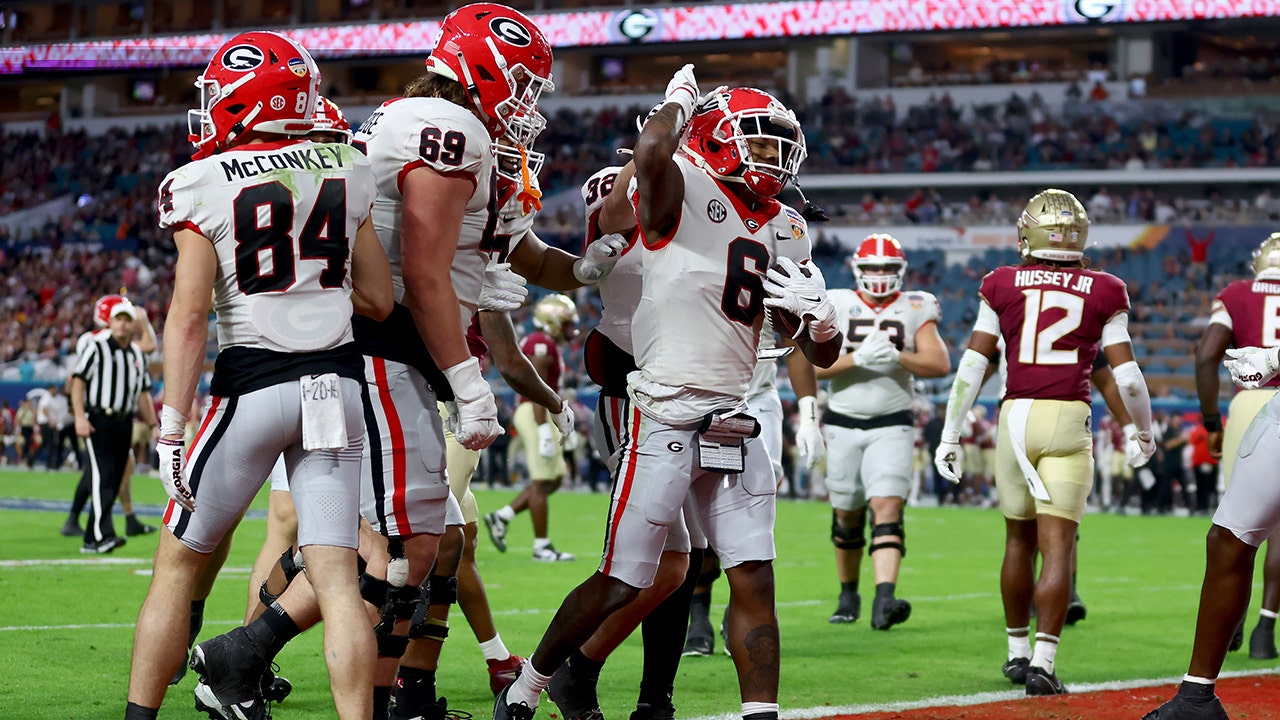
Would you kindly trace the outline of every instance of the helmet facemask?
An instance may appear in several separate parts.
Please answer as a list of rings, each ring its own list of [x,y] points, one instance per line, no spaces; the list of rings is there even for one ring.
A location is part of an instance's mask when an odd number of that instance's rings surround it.
[[[211,114],[214,107],[240,87],[249,82],[257,75],[253,71],[242,76],[233,83],[223,88],[216,79],[207,79],[203,74],[198,76],[194,84],[198,91],[201,103],[200,109],[188,109],[189,140],[197,149],[196,158],[205,157],[222,148],[217,143],[217,129]],[[238,123],[241,127],[246,126],[261,109],[259,104],[252,113]],[[229,132],[224,142],[230,143],[239,132]]]
[[[798,123],[791,117],[765,111],[753,110],[730,115],[728,120],[737,130],[734,137],[743,159],[741,174],[743,181],[752,192],[760,197],[775,197],[794,178],[807,154],[804,138]]]
[[[873,258],[862,260],[854,258],[853,267],[853,273],[859,289],[866,294],[876,298],[883,298],[894,294],[900,291],[902,286],[907,264],[905,260],[897,260],[886,258]],[[869,271],[889,268],[891,273],[874,273]]]

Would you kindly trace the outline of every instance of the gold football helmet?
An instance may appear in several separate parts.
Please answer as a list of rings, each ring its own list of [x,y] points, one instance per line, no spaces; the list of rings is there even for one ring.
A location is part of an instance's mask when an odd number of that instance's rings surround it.
[[[1020,256],[1054,261],[1069,262],[1081,259],[1086,245],[1089,227],[1089,220],[1085,208],[1072,193],[1057,189],[1048,189],[1031,198],[1018,221]]]
[[[1274,232],[1253,251],[1252,258],[1252,265],[1256,279],[1271,280],[1280,280],[1280,232]]]
[[[533,322],[535,327],[558,340],[571,339],[577,332],[577,325],[579,318],[575,303],[566,295],[555,293],[544,297],[535,304],[533,316]]]

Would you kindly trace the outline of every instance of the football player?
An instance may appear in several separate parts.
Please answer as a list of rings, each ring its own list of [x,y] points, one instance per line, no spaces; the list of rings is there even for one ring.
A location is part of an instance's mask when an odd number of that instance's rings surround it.
[[[298,539],[326,622],[325,645],[338,717],[369,718],[373,637],[355,581],[360,461],[365,432],[359,410],[362,370],[351,327],[352,311],[383,319],[393,303],[390,269],[369,215],[377,191],[368,161],[348,146],[314,145],[301,136],[312,130],[320,73],[308,52],[292,40],[268,31],[238,34],[217,50],[198,82],[202,108],[192,111],[195,162],[169,174],[159,187],[160,224],[173,230],[179,253],[165,349],[165,401],[157,450],[169,502],[149,590],[136,627],[126,719],[155,718],[167,684],[185,655],[188,616],[195,583],[211,553],[247,507],[282,451],[290,468],[299,517]],[[217,315],[220,348],[211,389],[214,401],[188,456],[182,438],[197,382],[203,369],[210,300]],[[256,700],[261,671],[245,686],[211,685],[197,700],[223,716],[258,717],[265,709]],[[223,644],[257,659],[276,633],[288,633],[286,616],[256,632],[238,627]],[[192,662],[199,672],[209,659],[198,647]]]
[[[701,101],[691,66],[685,66],[671,79],[663,107],[644,124],[635,151],[634,203],[643,245],[642,293],[631,325],[638,370],[629,375],[625,443],[617,470],[604,555],[598,571],[570,593],[522,673],[495,701],[494,720],[531,718],[551,674],[613,613],[649,587],[691,489],[710,543],[721,557],[733,590],[729,630],[744,700],[743,714],[754,720],[776,720],[779,656],[772,569],[775,486],[772,464],[759,443],[757,422],[743,412],[765,306],[787,313],[799,346],[820,365],[829,365],[839,352],[840,335],[820,272],[808,263],[809,243],[803,220],[791,218],[774,198],[799,168],[805,154],[803,135],[794,114],[769,94],[746,88],[715,91]]]
[[[1148,389],[1133,354],[1127,328],[1129,302],[1123,281],[1107,273],[1085,269],[1083,257],[1090,223],[1082,204],[1068,192],[1051,188],[1031,198],[1017,224],[1022,265],[997,268],[982,279],[978,317],[950,394],[942,438],[934,460],[940,475],[955,484],[960,480],[964,454],[959,443],[962,422],[974,402],[999,339],[1004,338],[1009,371],[999,417],[995,476],[997,492],[1006,523],[1006,547],[1001,581],[1010,657],[1002,669],[1007,677],[1022,676],[1028,696],[1066,693],[1055,672],[1055,657],[1071,594],[1071,563],[1076,534],[1093,482],[1090,377],[1099,346],[1106,355],[1125,405],[1136,426],[1135,435],[1147,456],[1154,452]],[[1038,613],[1034,655],[1026,631],[1033,599]],[[1044,558],[1038,582],[1033,577],[1036,548]]]
[[[1229,647],[1247,611],[1257,548],[1268,540],[1262,616],[1250,639],[1250,657],[1275,657],[1274,630],[1277,587],[1272,558],[1280,532],[1280,501],[1272,478],[1280,452],[1274,439],[1280,417],[1277,398],[1276,358],[1280,343],[1273,318],[1280,303],[1280,233],[1273,233],[1253,252],[1254,279],[1231,282],[1214,300],[1209,323],[1197,350],[1197,389],[1211,453],[1220,454],[1227,488],[1220,502],[1207,538],[1207,559],[1190,667],[1173,699],[1144,716],[1144,720],[1215,720],[1228,717],[1214,689]],[[1232,401],[1225,429],[1219,414],[1217,364],[1223,357],[1235,383],[1243,388]]]
[[[852,623],[861,617],[861,598],[858,587],[864,547],[874,567],[875,588],[871,624],[873,630],[886,630],[909,619],[911,603],[894,595],[905,548],[904,505],[911,488],[914,423],[912,412],[915,379],[944,377],[951,372],[949,352],[938,331],[939,305],[933,294],[902,288],[908,261],[898,241],[888,234],[871,234],[861,243],[850,260],[857,289],[835,289],[829,293],[846,334],[840,358],[829,368],[818,370],[818,379],[831,379],[828,409],[823,418],[828,449],[826,484],[833,510],[831,538],[834,545],[840,590],[837,608],[828,620],[833,623]],[[864,531],[870,521],[870,544]]]

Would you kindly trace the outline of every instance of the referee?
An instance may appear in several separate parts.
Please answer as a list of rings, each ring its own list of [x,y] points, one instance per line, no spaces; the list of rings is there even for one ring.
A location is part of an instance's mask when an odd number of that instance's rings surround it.
[[[132,340],[136,310],[128,300],[122,300],[111,308],[108,332],[95,337],[79,350],[71,384],[71,396],[77,435],[84,438],[91,491],[90,521],[86,524],[81,552],[87,554],[105,554],[125,544],[125,538],[115,534],[111,513],[124,473],[131,444],[134,414],[141,409],[144,421],[154,428],[156,424],[155,412],[150,393],[151,384],[144,353]]]

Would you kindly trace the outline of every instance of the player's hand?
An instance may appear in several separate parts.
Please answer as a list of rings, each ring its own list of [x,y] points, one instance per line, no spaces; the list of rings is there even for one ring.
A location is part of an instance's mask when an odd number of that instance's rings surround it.
[[[1280,371],[1280,348],[1246,347],[1226,350],[1227,358],[1224,363],[1236,384],[1245,389],[1256,389],[1266,384]]]
[[[799,412],[799,419],[795,440],[798,453],[806,468],[811,470],[819,464],[826,455],[826,448],[824,436],[817,415],[817,405],[816,398],[809,396],[798,398]]]
[[[498,424],[496,401],[488,383],[481,374],[478,361],[472,357],[443,371],[455,395],[454,405],[456,412],[451,409],[448,421],[450,430],[461,445],[471,450],[480,450],[489,446],[497,436],[503,434],[503,428]]]
[[[1139,431],[1134,423],[1129,423],[1122,428],[1126,438],[1125,451],[1126,461],[1129,466],[1136,468],[1145,465],[1155,453],[1156,449],[1153,433],[1149,431]]]
[[[187,485],[185,470],[185,445],[180,437],[163,437],[157,442],[158,468],[166,493],[176,503],[189,511],[195,511],[194,497]]]
[[[806,320],[810,338],[815,342],[824,342],[838,335],[836,311],[827,295],[824,276],[816,265],[807,260],[798,264],[789,258],[783,257],[767,271],[763,284],[764,289],[769,296],[762,302],[766,307],[779,308],[789,311]]]
[[[89,437],[94,431],[90,422],[86,416],[75,417],[75,429],[77,436],[84,438]]]
[[[552,415],[552,419],[555,425],[560,432],[561,438],[561,442],[564,444],[575,430],[574,425],[575,422],[573,410],[568,402],[562,399],[562,407],[561,411]]]
[[[611,233],[601,237],[588,245],[582,258],[578,259],[573,266],[573,272],[576,279],[584,285],[596,283],[608,275],[621,257],[628,244],[627,239],[618,233]]]
[[[1223,445],[1224,433],[1221,429],[1216,431],[1208,431],[1207,436],[1207,446],[1211,457],[1220,460],[1223,454]]]
[[[954,484],[959,484],[963,475],[962,467],[963,463],[963,449],[959,443],[941,442],[935,454],[935,466],[940,476]]]
[[[664,103],[677,103],[683,111],[681,118],[682,123],[691,117],[694,105],[698,101],[700,94],[694,72],[694,64],[685,64],[671,78],[665,92]]]
[[[478,301],[479,310],[506,312],[517,309],[523,305],[528,298],[527,279],[512,270],[510,263],[496,263],[486,266],[483,286]]]
[[[900,353],[889,338],[888,333],[878,330],[869,335],[853,353],[855,365],[866,367],[880,365],[897,365]]]
[[[538,426],[538,449],[540,457],[548,459],[554,458],[559,450],[559,444],[556,440],[555,433],[551,423],[543,423]]]

